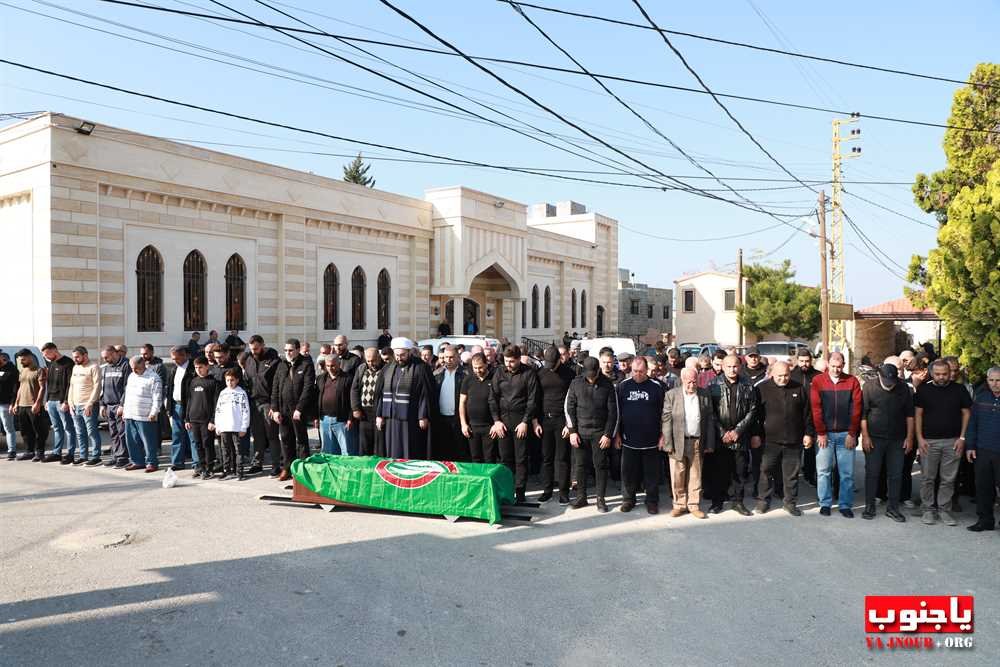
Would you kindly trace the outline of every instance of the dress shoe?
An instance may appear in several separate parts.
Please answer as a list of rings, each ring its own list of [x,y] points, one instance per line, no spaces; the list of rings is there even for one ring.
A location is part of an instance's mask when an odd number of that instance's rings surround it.
[[[278,477],[278,481],[288,481],[291,477],[287,469],[282,469]]]
[[[572,509],[578,509],[586,507],[589,504],[585,495],[578,495],[578,496],[571,506]]]
[[[263,472],[263,467],[259,464],[253,464],[246,470],[246,474],[251,475],[259,474]]]
[[[522,503],[526,502],[525,488],[515,489],[515,503]]]
[[[64,458],[59,455],[55,454],[51,454],[44,456],[43,461],[47,463],[54,462],[61,462]],[[71,463],[73,460],[69,457],[64,457],[67,459],[67,463]]]
[[[95,457],[85,462],[88,467],[90,467],[98,466],[102,463],[100,457]]]
[[[635,507],[635,503],[632,501],[624,501],[620,507],[620,511],[626,513],[631,511]]]
[[[74,463],[73,458],[68,456],[63,456],[57,458],[61,465],[69,465]],[[56,456],[54,455],[46,456],[46,462],[50,462],[48,460],[50,456]]]
[[[742,516],[750,516],[751,512],[740,502],[733,503],[732,509]]]
[[[112,458],[105,462],[104,465],[106,467],[117,467],[118,462],[113,458]]]
[[[564,494],[560,493],[558,499],[558,504],[564,506],[569,505],[570,501],[568,494]]]
[[[145,472],[148,473],[153,473],[158,471],[158,467],[153,465],[147,465],[145,468]]]
[[[967,527],[967,530],[974,532],[992,531],[996,528],[993,524],[985,523],[980,521],[976,523]]]
[[[846,518],[854,518],[854,514],[851,508],[842,508],[838,510],[842,516]]]
[[[72,464],[76,466],[83,465],[88,461],[84,458],[79,458],[74,460],[73,460]]]
[[[646,503],[646,507],[647,513],[651,515],[655,515],[659,513],[658,505],[655,503]]]
[[[820,508],[820,514],[823,516],[830,516],[831,514],[831,508],[829,507],[825,507],[825,506]]]
[[[755,507],[754,510],[755,513],[761,515],[768,513],[769,508],[768,504],[763,502],[758,502]]]
[[[130,465],[128,462],[124,461],[119,461],[114,464],[114,469],[125,469]]]
[[[32,462],[44,462],[44,458],[43,454],[39,453],[36,453],[34,457],[32,458]]]
[[[124,467],[124,470],[129,471],[143,470],[145,467],[134,463],[130,463]]]
[[[888,509],[885,515],[894,521],[899,522],[906,522],[906,517],[901,513],[897,510],[893,509]]]
[[[609,510],[604,498],[599,497],[596,502],[596,506],[598,511],[602,513],[607,513]]]
[[[692,509],[688,511],[694,518],[701,519],[707,519],[707,514],[703,511],[699,509]]]
[[[22,461],[29,461],[34,459],[35,455],[33,452],[25,452],[17,457],[17,460]]]
[[[707,512],[710,514],[721,514],[723,510],[723,504],[712,504]]]
[[[553,490],[546,488],[543,492],[538,498],[538,502],[547,502],[552,499],[553,495]]]
[[[8,452],[7,459],[8,460],[16,460],[17,457],[16,452]]]
[[[783,509],[789,514],[797,517],[802,515],[802,512],[793,504],[784,504]]]
[[[187,467],[183,464],[178,464],[176,465],[171,465],[170,468],[176,472],[184,470]]]
[[[687,513],[687,509],[682,507],[675,507],[670,511],[670,516],[674,518],[680,517]]]
[[[862,514],[862,518],[866,520],[873,520],[876,515],[876,508],[874,503],[870,504],[867,504]]]

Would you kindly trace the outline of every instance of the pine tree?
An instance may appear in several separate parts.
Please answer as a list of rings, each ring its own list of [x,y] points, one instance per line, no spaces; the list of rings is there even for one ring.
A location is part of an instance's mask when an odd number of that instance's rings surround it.
[[[788,259],[780,265],[775,267],[759,264],[750,264],[743,269],[748,283],[746,304],[738,308],[738,320],[748,331],[756,335],[779,333],[794,338],[809,339],[820,330],[819,289],[802,286],[793,282],[795,274]]]
[[[375,184],[375,179],[367,175],[372,165],[364,163],[360,151],[356,157],[350,164],[343,166],[343,180],[347,182],[353,183],[373,188]]]

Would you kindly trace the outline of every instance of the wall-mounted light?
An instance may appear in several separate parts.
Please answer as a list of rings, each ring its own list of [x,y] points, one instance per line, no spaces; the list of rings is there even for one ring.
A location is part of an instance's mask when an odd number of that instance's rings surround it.
[[[499,201],[499,200],[494,203],[495,207],[499,209],[504,207],[505,206],[505,202],[503,201]]]
[[[95,128],[95,124],[91,122],[87,121],[81,121],[79,125],[74,129],[79,133],[83,135],[87,136],[91,135]]]

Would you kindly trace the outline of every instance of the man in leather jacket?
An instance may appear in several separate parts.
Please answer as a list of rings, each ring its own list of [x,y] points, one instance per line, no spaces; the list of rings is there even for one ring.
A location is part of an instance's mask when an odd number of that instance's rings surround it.
[[[749,516],[750,512],[745,506],[743,501],[746,490],[751,483],[748,467],[750,447],[760,447],[760,438],[758,432],[758,412],[759,398],[756,390],[748,381],[741,377],[741,361],[737,355],[729,355],[722,362],[723,373],[712,388],[714,407],[716,412],[719,444],[713,456],[713,487],[710,491],[711,506],[709,512],[716,514],[722,512],[724,500],[730,499],[733,503],[732,509],[741,515]]]

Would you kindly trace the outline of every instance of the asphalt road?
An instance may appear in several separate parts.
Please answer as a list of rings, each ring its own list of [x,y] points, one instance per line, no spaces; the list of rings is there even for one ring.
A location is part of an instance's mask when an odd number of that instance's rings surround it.
[[[1000,534],[964,531],[973,520],[970,501],[958,527],[895,524],[881,514],[876,521],[818,516],[811,487],[803,485],[804,516],[794,519],[780,510],[746,519],[730,512],[704,520],[616,512],[600,516],[592,506],[575,512],[548,502],[532,524],[495,528],[476,522],[287,506],[257,501],[262,493],[289,493],[271,479],[192,481],[185,471],[177,488],[161,489],[162,475],[0,460],[0,665],[288,665],[558,665],[691,664],[851,665],[863,663],[996,665],[1000,649]],[[975,594],[974,649],[870,652],[865,645],[862,602],[866,594]]]

